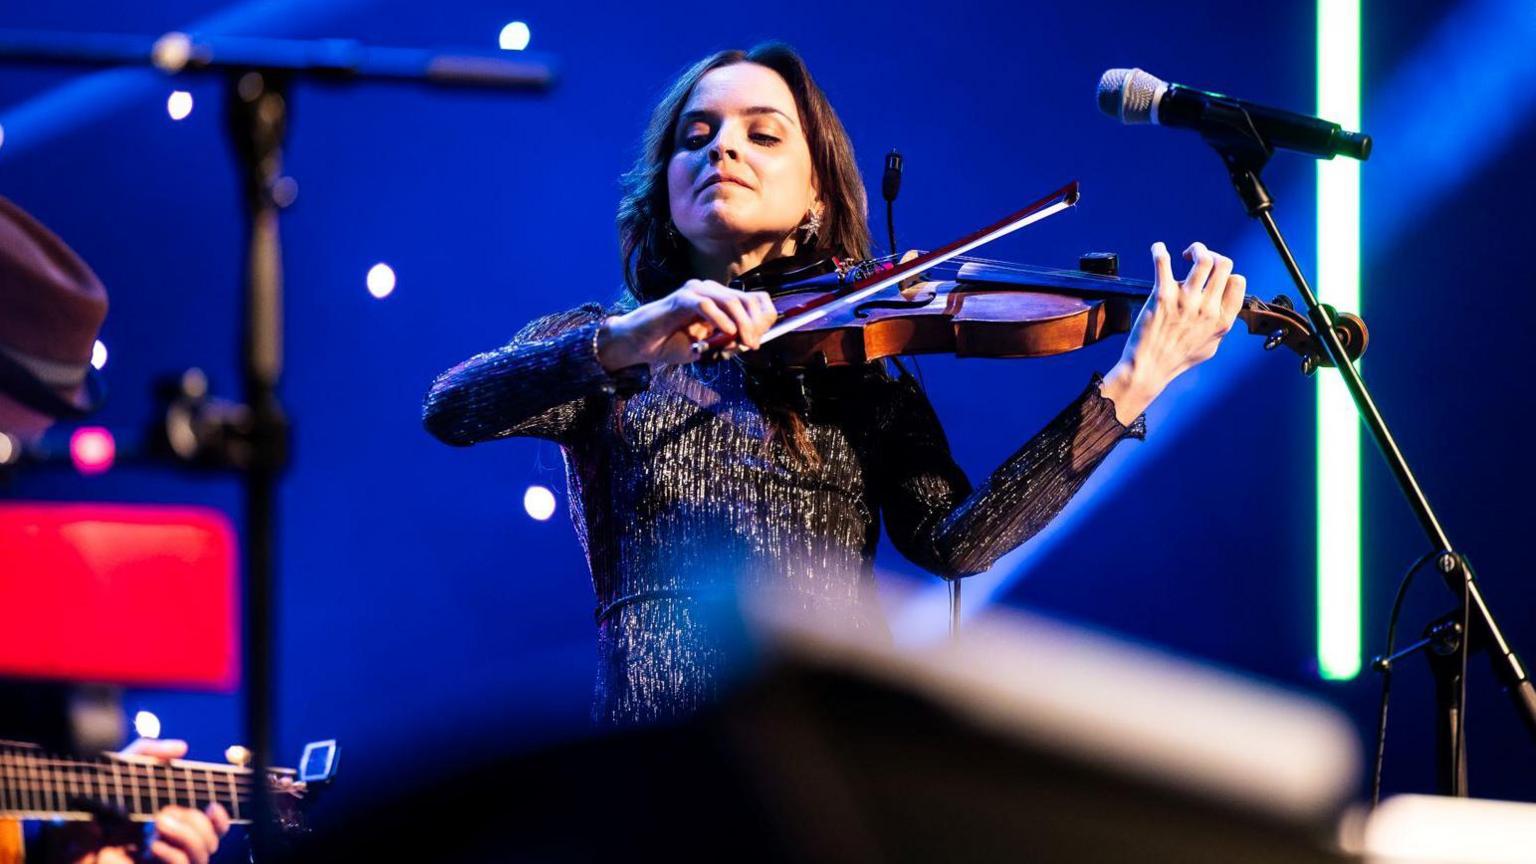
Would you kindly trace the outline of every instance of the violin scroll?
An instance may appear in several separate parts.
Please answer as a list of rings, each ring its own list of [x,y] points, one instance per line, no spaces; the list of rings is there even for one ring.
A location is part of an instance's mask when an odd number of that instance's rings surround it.
[[[1288,296],[1280,295],[1267,304],[1251,297],[1245,299],[1243,309],[1239,314],[1251,334],[1265,336],[1264,348],[1269,351],[1285,346],[1302,357],[1302,372],[1309,376],[1319,368],[1334,365],[1326,349],[1315,337],[1309,320],[1294,308]],[[1357,360],[1366,350],[1369,340],[1368,331],[1363,320],[1352,313],[1339,313],[1328,305],[1327,310],[1336,323],[1334,330],[1351,361]]]

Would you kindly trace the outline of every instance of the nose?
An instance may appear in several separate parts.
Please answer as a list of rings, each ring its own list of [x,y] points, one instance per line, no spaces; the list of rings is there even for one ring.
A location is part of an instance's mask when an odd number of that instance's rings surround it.
[[[733,161],[739,160],[739,150],[733,136],[736,134],[730,122],[723,124],[709,148],[708,153],[711,164],[717,164],[728,158]]]

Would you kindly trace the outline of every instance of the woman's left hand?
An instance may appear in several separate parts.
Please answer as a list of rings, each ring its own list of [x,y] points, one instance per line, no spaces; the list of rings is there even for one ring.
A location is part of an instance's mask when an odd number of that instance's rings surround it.
[[[219,840],[230,828],[230,817],[221,805],[214,803],[201,811],[189,807],[173,806],[162,807],[156,814],[154,827],[144,858],[165,864],[206,864],[219,846]],[[171,739],[138,739],[123,750],[124,754],[148,756],[166,761],[186,756],[187,742]],[[93,851],[75,860],[74,864],[131,864],[135,860],[129,847],[109,846]]]
[[[1100,393],[1113,401],[1121,424],[1130,424],[1177,376],[1214,355],[1222,338],[1231,330],[1245,297],[1246,278],[1233,272],[1233,260],[1207,249],[1205,245],[1195,241],[1182,254],[1192,265],[1183,282],[1174,279],[1168,250],[1160,241],[1152,247],[1157,284],[1134,323],[1120,361],[1106,376]]]

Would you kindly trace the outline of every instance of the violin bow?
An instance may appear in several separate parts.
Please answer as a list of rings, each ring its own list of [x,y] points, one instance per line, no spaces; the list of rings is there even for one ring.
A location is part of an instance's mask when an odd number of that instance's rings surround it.
[[[929,269],[1048,217],[1076,204],[1080,196],[1078,181],[1074,181],[994,223],[941,247],[857,281],[841,292],[816,298],[785,312],[782,320],[764,334],[761,344],[806,326],[842,308],[856,305],[885,289],[900,283],[913,274]],[[720,349],[731,341],[731,336],[720,332],[712,338],[694,343],[694,352],[702,354]]]

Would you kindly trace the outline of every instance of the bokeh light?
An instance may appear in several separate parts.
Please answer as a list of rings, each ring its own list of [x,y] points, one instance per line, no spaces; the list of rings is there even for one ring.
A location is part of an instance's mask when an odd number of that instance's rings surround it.
[[[114,463],[116,454],[115,441],[110,431],[102,427],[83,427],[78,429],[71,435],[70,444],[71,457],[76,470],[83,474],[90,475],[103,473],[110,469]]]
[[[168,98],[166,104],[168,115],[174,120],[179,121],[189,116],[193,109],[193,98],[191,92],[178,90],[172,92]]]
[[[369,269],[366,278],[367,289],[372,296],[378,299],[383,299],[393,292],[396,286],[396,275],[393,269],[387,264],[381,262],[374,265]]]
[[[529,487],[525,493],[524,500],[525,509],[530,517],[539,521],[546,521],[554,514],[556,507],[556,499],[551,490],[541,485],[534,485]]]
[[[531,30],[525,22],[519,21],[513,21],[504,26],[500,32],[498,42],[500,49],[514,51],[521,51],[527,47],[531,38]]]

